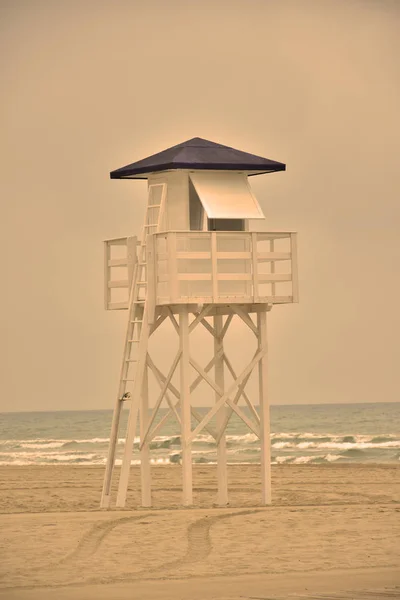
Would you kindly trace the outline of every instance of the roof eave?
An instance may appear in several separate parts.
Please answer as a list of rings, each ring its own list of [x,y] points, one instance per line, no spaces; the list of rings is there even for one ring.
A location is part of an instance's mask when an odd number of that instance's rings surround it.
[[[154,168],[149,167],[133,168],[126,167],[110,172],[110,179],[147,179],[147,175],[158,172],[181,169],[190,170],[214,170],[237,171],[245,171],[251,176],[270,173],[274,172],[285,171],[287,166],[283,163],[276,162],[270,165],[251,165],[241,164],[233,165],[210,163],[177,163],[153,166]]]

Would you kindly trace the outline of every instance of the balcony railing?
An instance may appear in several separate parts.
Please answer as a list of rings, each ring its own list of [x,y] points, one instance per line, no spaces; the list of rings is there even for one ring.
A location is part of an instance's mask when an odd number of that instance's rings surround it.
[[[160,305],[195,303],[285,303],[298,302],[297,234],[290,232],[213,232],[173,231],[149,235],[147,239],[147,292],[151,306]],[[105,309],[128,309],[129,292],[136,261],[137,239],[132,237],[109,240],[105,241]]]
[[[191,303],[286,303],[298,301],[298,291],[296,234],[291,232],[187,232],[178,231],[158,233],[148,237],[148,294],[154,293],[155,305]]]

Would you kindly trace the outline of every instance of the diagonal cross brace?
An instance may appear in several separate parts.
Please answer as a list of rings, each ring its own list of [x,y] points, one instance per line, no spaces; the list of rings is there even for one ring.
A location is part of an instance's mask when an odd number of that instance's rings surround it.
[[[251,373],[254,367],[267,352],[267,347],[263,348],[260,348],[256,355],[246,368],[242,372],[238,377],[235,382],[233,382],[227,392],[222,395],[211,410],[207,414],[199,424],[192,432],[188,441],[189,443],[193,441],[197,435],[220,409],[235,389],[240,386],[245,377]],[[219,394],[223,390],[218,390]],[[205,376],[209,379],[207,375]]]

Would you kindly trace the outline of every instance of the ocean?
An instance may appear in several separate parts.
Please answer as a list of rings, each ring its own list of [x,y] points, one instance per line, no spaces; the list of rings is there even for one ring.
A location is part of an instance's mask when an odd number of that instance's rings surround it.
[[[283,464],[378,463],[398,462],[400,458],[400,403],[375,403],[377,404],[271,406],[271,444],[273,464]],[[112,410],[90,411],[25,412],[0,414],[0,465],[49,465],[53,464],[94,465],[105,465],[112,414]],[[260,459],[260,442],[234,413],[227,428],[228,463],[258,463]],[[166,424],[162,434],[151,442],[152,464],[180,463],[180,450],[179,425],[171,419]],[[216,463],[216,449],[214,440],[206,434],[200,434],[193,443],[193,463]],[[123,410],[116,464],[120,464],[127,418],[127,410]],[[132,464],[140,464],[136,440]],[[197,409],[205,415],[207,409]]]

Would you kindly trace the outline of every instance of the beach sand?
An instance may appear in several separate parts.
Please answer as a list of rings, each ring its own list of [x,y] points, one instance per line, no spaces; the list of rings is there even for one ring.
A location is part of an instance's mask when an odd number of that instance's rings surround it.
[[[99,503],[103,471],[101,467],[66,466],[0,467],[0,598],[8,600],[49,599],[69,600],[120,599],[212,599],[225,600],[311,598],[394,598],[400,600],[400,465],[282,465],[273,468],[273,506],[261,508],[259,466],[229,466],[230,505],[225,508],[214,508],[216,493],[216,472],[213,466],[194,465],[194,508],[180,508],[181,472],[178,465],[153,467],[154,509],[139,509],[140,495],[136,489],[140,471],[133,467],[126,510],[99,511]]]

